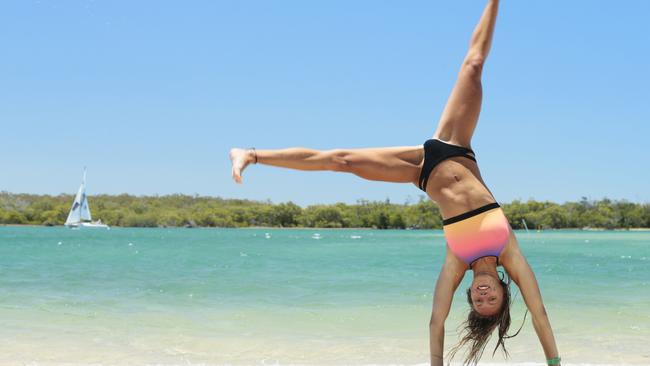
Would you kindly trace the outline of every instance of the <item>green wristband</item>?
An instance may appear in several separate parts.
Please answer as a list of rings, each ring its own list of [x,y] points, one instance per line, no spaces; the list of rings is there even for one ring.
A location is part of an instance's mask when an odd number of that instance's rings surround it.
[[[560,365],[561,359],[559,356],[551,359],[549,359],[547,360],[547,364],[550,366]]]

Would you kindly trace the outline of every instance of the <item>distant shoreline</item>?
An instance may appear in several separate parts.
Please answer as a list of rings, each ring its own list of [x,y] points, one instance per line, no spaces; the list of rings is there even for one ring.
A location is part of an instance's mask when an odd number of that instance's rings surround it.
[[[400,204],[387,201],[358,200],[356,204],[321,204],[302,207],[290,202],[278,203],[212,197],[181,195],[155,196],[134,196],[125,194],[116,196],[98,195],[89,197],[87,217],[101,218],[102,222],[112,227],[221,227],[226,228],[249,227],[280,228],[285,227],[320,228],[435,229],[441,229],[443,225],[442,212],[437,204],[421,196],[419,201]],[[636,203],[606,199],[591,201],[583,197],[580,201],[560,204],[548,201],[515,201],[499,204],[513,229],[528,229],[613,230],[617,229],[638,231],[650,228],[650,203]],[[0,224],[33,225],[62,225],[70,215],[73,195],[50,196],[46,195],[15,194],[0,191]]]
[[[347,227],[343,228],[319,227],[302,227],[298,226],[294,227],[253,226],[239,227],[222,227],[200,226],[189,227],[179,226],[142,227],[135,226],[109,226],[112,228],[127,228],[150,229],[234,229],[243,230],[254,229],[277,230],[292,230],[299,229],[328,231],[343,230],[367,230],[365,231],[376,230],[380,231],[389,230],[412,231],[440,231],[443,229],[408,229],[385,229],[366,227]],[[570,231],[619,232],[623,231],[640,232],[650,232],[650,228],[642,228],[615,228],[611,229],[599,228],[549,228],[529,230],[529,232],[548,231]],[[0,227],[29,227],[40,228],[44,227],[61,228],[65,225],[46,225],[24,224],[0,224]],[[526,229],[515,229],[515,231],[522,232],[526,232]]]

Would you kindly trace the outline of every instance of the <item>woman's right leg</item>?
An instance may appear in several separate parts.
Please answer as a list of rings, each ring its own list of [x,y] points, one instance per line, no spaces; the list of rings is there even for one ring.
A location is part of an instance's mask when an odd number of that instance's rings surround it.
[[[437,129],[433,137],[466,147],[471,147],[471,139],[478,121],[482,99],[482,89],[481,78],[483,66],[490,50],[495,26],[498,8],[498,0],[489,0],[480,20],[473,32],[468,51],[462,65],[456,82],[441,116]]]
[[[351,173],[368,180],[417,184],[420,172],[420,168],[423,158],[423,150],[421,145],[416,146],[355,149],[339,149],[323,151],[304,148],[293,148],[274,150],[232,149],[230,155],[232,166],[232,176],[236,182],[241,183],[241,173],[250,164],[257,163],[279,167],[309,171],[334,171]]]

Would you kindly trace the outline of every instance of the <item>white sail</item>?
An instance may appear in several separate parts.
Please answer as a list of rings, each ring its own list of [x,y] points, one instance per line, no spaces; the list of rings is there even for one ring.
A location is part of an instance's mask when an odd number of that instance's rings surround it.
[[[99,220],[96,222],[92,222],[92,218],[86,193],[85,183],[86,179],[86,170],[84,169],[83,179],[75,198],[65,224],[67,226],[75,228],[84,227],[108,228],[108,226],[104,224]]]
[[[83,192],[80,210],[80,215],[81,221],[92,221],[92,219],[88,203],[88,201],[87,197],[85,193],[85,186],[84,189],[84,194]]]
[[[65,225],[75,224],[81,222],[81,215],[82,197],[85,198],[85,184],[82,182],[81,186],[80,186],[78,191],[73,202],[71,209],[65,223]]]

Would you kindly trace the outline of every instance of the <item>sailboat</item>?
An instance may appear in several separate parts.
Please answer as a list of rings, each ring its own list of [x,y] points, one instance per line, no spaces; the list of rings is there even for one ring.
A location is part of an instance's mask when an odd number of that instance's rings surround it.
[[[98,228],[109,229],[109,225],[103,224],[100,219],[94,222],[93,223],[88,202],[88,198],[86,194],[86,170],[84,167],[84,171],[82,183],[78,190],[65,224],[68,228]]]

